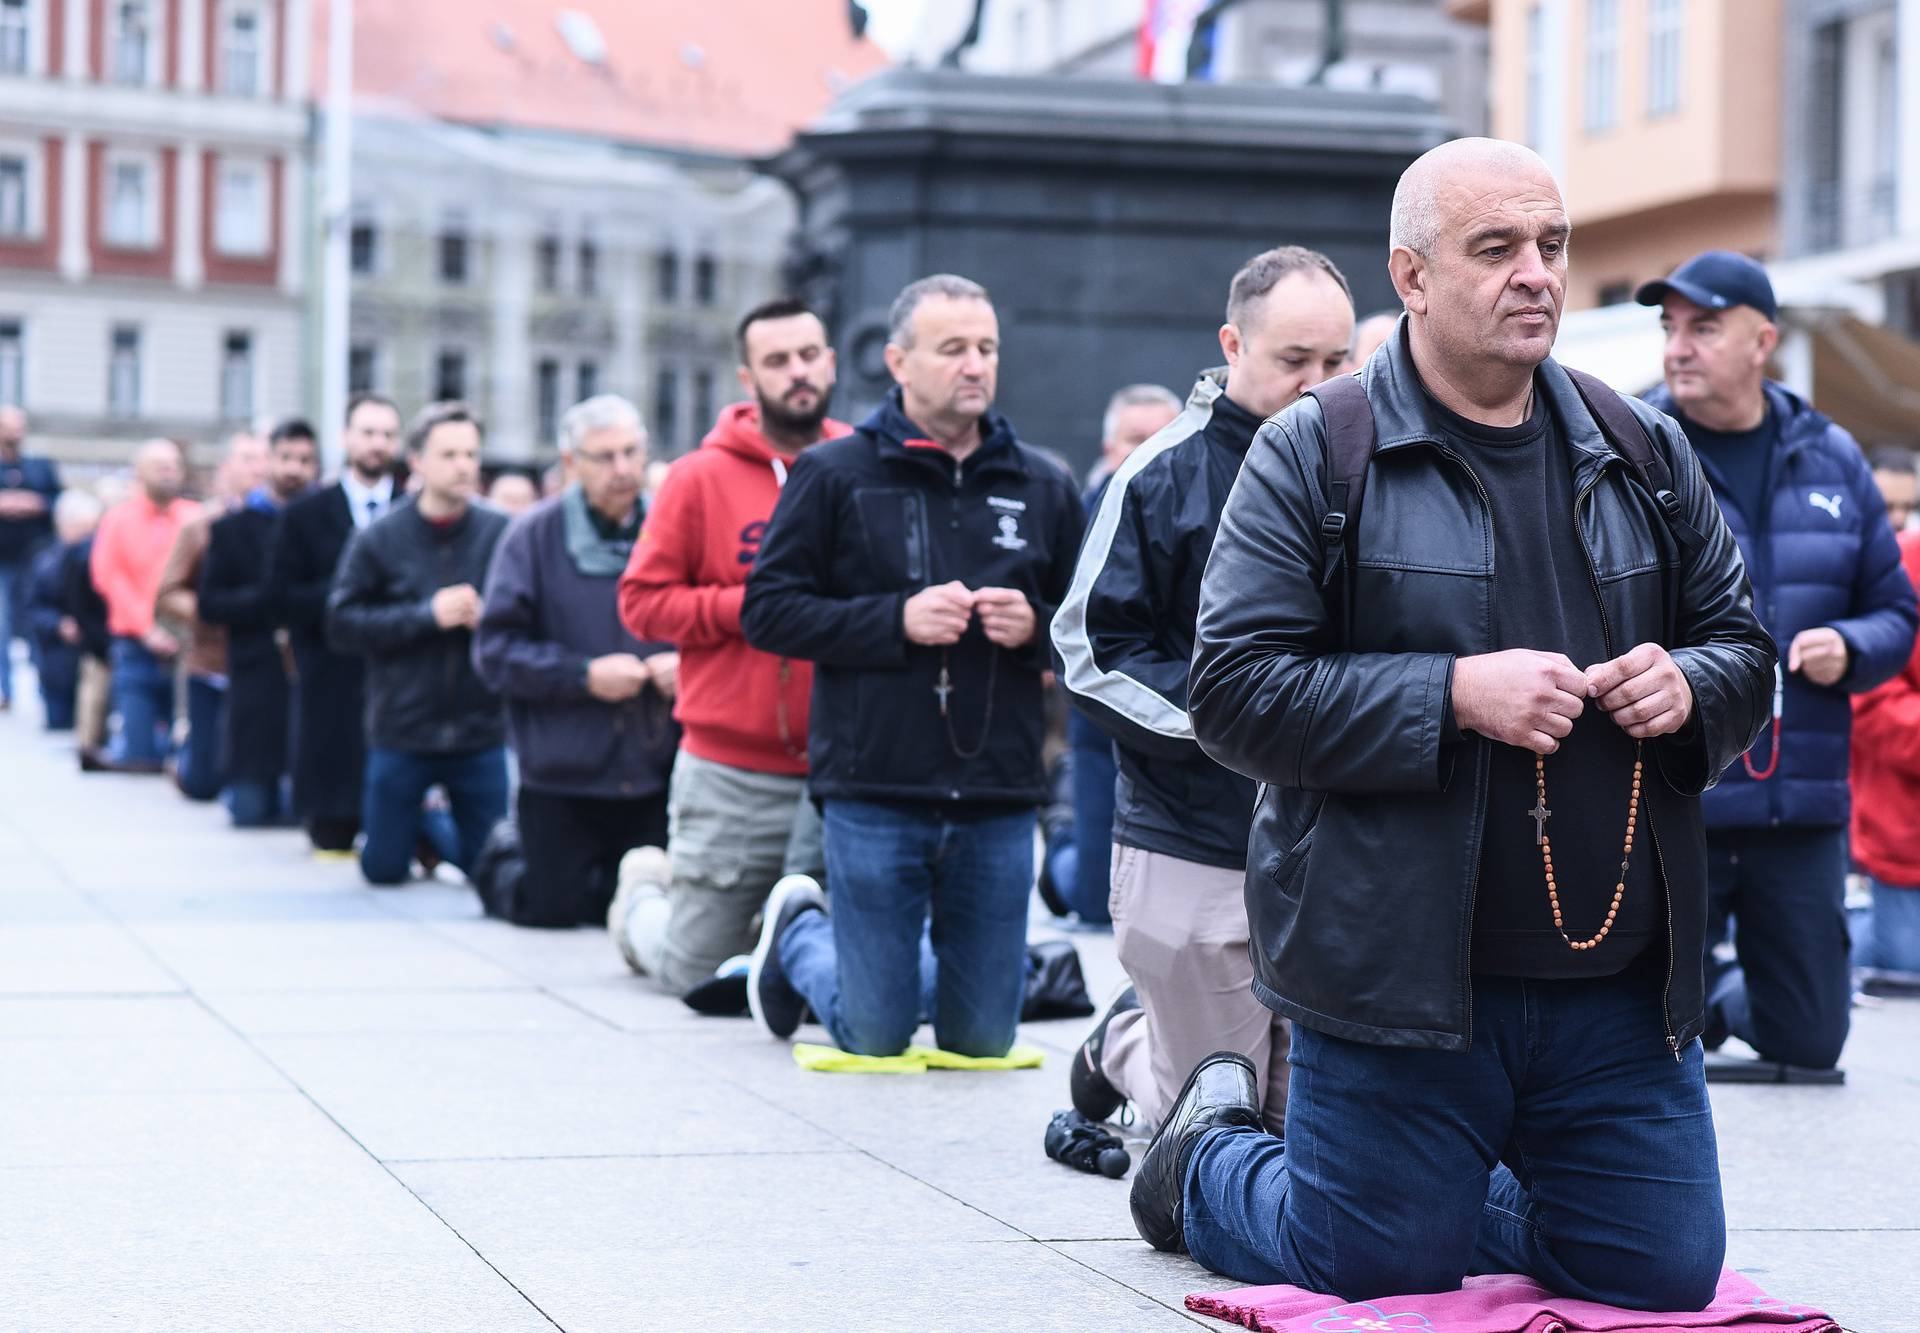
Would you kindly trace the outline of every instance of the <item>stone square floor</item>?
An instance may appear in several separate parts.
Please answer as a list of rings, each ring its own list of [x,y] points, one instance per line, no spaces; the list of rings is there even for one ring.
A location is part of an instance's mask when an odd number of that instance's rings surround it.
[[[602,931],[525,932],[482,918],[469,889],[434,883],[372,891],[349,862],[316,862],[297,832],[232,832],[218,806],[190,806],[163,779],[79,775],[67,744],[41,736],[28,709],[0,719],[0,1325],[19,1329],[892,1330],[1224,1328],[1183,1311],[1185,1294],[1230,1285],[1136,1240],[1121,1183],[1075,1174],[1041,1156],[1046,1118],[1066,1103],[1066,1063],[1086,1023],[1032,1024],[1022,1037],[1049,1055],[1039,1072],[878,1077],[805,1073],[746,1021],[701,1019],[629,975]],[[1824,1305],[1851,1328],[1886,1333],[1920,1330],[1920,1001],[1857,1010],[1845,1088],[1715,1088],[1731,1233],[1729,1262],[1779,1297]],[[1097,999],[1119,978],[1109,935],[1075,933]]]

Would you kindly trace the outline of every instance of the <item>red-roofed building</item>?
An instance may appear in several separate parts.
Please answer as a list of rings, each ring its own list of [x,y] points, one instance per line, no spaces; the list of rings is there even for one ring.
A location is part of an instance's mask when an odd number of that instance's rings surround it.
[[[262,416],[295,412],[302,402],[309,154],[307,0],[0,0],[0,402],[21,402],[30,412],[36,447],[83,467],[124,464],[138,438],[164,433],[190,440],[200,461],[209,461],[222,433]]]
[[[466,397],[487,417],[490,460],[531,463],[551,452],[559,413],[592,392],[620,392],[639,405],[660,456],[690,448],[734,393],[732,328],[742,310],[778,291],[780,262],[795,215],[785,187],[750,170],[749,160],[779,149],[844,87],[886,62],[878,48],[852,35],[845,0],[578,0],[560,5],[534,0],[363,0],[356,10],[350,388],[387,391],[408,411],[431,398]],[[316,0],[315,87],[321,87],[327,0]]]
[[[355,82],[359,97],[402,105],[461,124],[557,131],[633,144],[741,156],[760,156],[783,147],[794,130],[811,121],[840,90],[887,63],[879,47],[852,35],[846,0],[699,0],[421,0],[363,3],[356,9]],[[316,60],[324,62],[325,0],[317,0],[322,25]]]

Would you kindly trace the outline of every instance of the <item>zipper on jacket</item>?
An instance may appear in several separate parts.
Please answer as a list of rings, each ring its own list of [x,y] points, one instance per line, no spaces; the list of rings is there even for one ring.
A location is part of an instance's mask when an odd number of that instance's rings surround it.
[[[1474,1006],[1473,1002],[1471,956],[1471,937],[1477,905],[1477,892],[1484,860],[1485,808],[1490,768],[1490,741],[1479,746],[1480,753],[1476,762],[1474,816],[1476,853],[1469,889],[1462,950],[1466,1022],[1464,1036],[1468,1050],[1472,1046]],[[1493,543],[1494,516],[1490,497],[1478,476],[1462,457],[1435,440],[1435,446],[1443,456],[1458,466],[1468,476],[1481,500],[1486,520],[1489,545]],[[1493,579],[1489,578],[1489,599],[1493,594]]]
[[[926,528],[925,504],[919,492],[907,492],[905,509],[907,526],[906,541],[907,575],[910,582],[919,585],[930,581],[927,577],[927,552],[929,544]]]
[[[1669,1048],[1677,1062],[1681,1057],[1670,1008],[1671,989],[1675,966],[1675,952],[1671,888],[1667,883],[1650,799],[1647,811],[1649,831],[1654,844],[1657,872],[1665,889],[1665,913],[1669,946],[1667,979],[1662,991],[1663,1020]],[[1616,652],[1613,631],[1582,520],[1581,506],[1589,501],[1605,471],[1604,467],[1576,496],[1574,513],[1576,529],[1589,575],[1590,583],[1601,618],[1604,645],[1610,659]]]

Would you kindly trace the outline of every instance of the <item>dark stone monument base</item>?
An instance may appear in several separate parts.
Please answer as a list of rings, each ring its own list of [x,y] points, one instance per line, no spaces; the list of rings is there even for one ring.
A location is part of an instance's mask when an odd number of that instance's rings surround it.
[[[858,418],[891,387],[882,359],[888,306],[903,285],[930,273],[950,270],[985,284],[1003,321],[999,405],[1029,441],[1061,451],[1079,467],[1096,453],[1102,411],[1112,390],[1136,380],[1163,383],[1183,396],[1198,371],[1221,361],[1216,337],[1231,276],[1250,255],[1279,244],[1301,244],[1327,252],[1349,277],[1361,315],[1398,304],[1385,271],[1390,200],[1399,174],[1414,157],[1451,135],[1431,104],[1405,96],[1247,85],[1159,85],[1132,81],[979,76],[947,71],[893,70],[854,87],[783,154],[762,165],[796,189],[802,216],[790,270],[797,291],[825,310],[841,358],[839,415]]]

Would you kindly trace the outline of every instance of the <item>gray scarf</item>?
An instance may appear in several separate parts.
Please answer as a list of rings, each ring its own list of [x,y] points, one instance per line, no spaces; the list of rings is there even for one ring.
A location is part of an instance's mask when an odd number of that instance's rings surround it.
[[[622,536],[604,537],[594,522],[581,486],[568,486],[562,497],[567,551],[578,572],[585,577],[617,577],[625,571],[633,544],[632,539]]]

